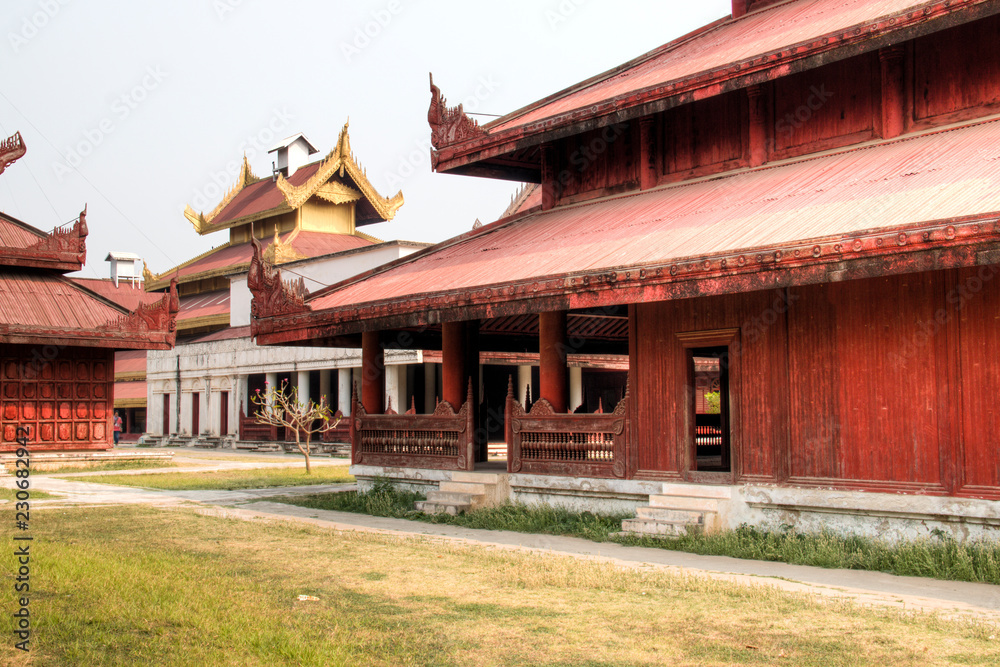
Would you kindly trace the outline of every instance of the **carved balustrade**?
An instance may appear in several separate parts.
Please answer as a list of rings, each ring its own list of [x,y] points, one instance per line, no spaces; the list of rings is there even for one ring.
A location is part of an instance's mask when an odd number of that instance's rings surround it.
[[[411,411],[401,415],[391,411],[387,414],[367,414],[356,397],[352,402],[352,416],[350,420],[353,464],[449,470],[472,470],[475,462],[474,451],[474,431],[470,385],[470,393],[466,401],[457,412],[448,401],[439,402],[433,414],[426,415],[415,414]]]
[[[628,431],[627,405],[628,393],[610,414],[570,414],[556,413],[546,399],[538,399],[527,413],[509,391],[506,406],[506,420],[509,472],[604,478],[624,478],[626,471],[626,443]]]

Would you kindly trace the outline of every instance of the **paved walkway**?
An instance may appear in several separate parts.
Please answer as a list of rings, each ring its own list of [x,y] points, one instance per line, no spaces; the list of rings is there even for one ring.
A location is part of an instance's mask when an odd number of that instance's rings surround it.
[[[355,485],[325,485],[232,491],[162,491],[111,486],[84,481],[92,472],[55,477],[32,475],[32,489],[60,495],[59,499],[33,501],[36,508],[73,505],[149,504],[157,506],[193,505],[202,514],[248,520],[275,520],[305,523],[343,531],[375,532],[407,538],[480,545],[490,548],[519,550],[608,562],[624,567],[662,570],[726,580],[751,585],[766,585],[785,590],[830,598],[847,599],[863,604],[937,612],[946,617],[977,618],[1000,623],[1000,586],[896,576],[883,573],[828,569],[685,553],[653,548],[630,547],[612,543],[597,543],[577,538],[483,530],[297,507],[263,499],[279,495],[294,495],[353,490]],[[301,459],[266,461],[237,460],[213,461],[201,455],[188,462],[185,453],[179,452],[174,460],[185,468],[163,468],[162,472],[185,470],[215,470],[302,465]],[[348,465],[347,460],[325,459],[323,465]],[[13,487],[14,478],[0,478],[1,486]],[[138,475],[152,471],[129,471]]]

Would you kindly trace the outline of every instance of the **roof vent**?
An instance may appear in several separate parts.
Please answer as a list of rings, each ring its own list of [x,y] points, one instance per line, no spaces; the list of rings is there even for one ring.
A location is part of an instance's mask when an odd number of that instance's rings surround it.
[[[294,174],[297,169],[309,162],[309,156],[318,152],[317,148],[301,133],[286,138],[267,152],[276,154],[276,159],[272,162],[273,178],[276,179],[279,173],[287,178]]]
[[[110,277],[115,287],[119,287],[119,279],[131,281],[132,287],[137,287],[141,282],[141,270],[140,266],[141,258],[136,254],[127,252],[111,251],[104,261],[110,262]]]

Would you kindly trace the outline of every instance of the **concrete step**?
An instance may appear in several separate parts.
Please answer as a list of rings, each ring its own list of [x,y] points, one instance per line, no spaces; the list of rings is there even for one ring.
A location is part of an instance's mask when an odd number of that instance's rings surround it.
[[[431,501],[416,501],[415,508],[419,511],[429,514],[445,513],[454,516],[470,508],[468,506],[464,506],[452,504],[444,504]]]
[[[453,471],[451,477],[453,482],[463,482],[483,484],[498,484],[500,480],[500,474],[496,473],[473,472],[467,471]]]
[[[659,507],[639,507],[636,512],[637,518],[654,521],[661,521],[681,523],[698,524],[700,525],[705,523],[705,512],[670,509]]]
[[[692,531],[701,529],[700,525],[694,525],[682,522],[672,522],[651,520],[637,518],[623,520],[622,526],[623,532],[627,534],[640,535],[663,536],[671,537],[682,536]]]
[[[427,493],[427,501],[442,504],[448,504],[472,506],[478,498],[472,494],[441,491],[431,491]]]
[[[441,481],[439,487],[441,492],[462,493],[474,495],[485,495],[487,486],[481,483],[452,481]]]
[[[651,495],[649,503],[651,507],[682,511],[701,512],[717,512],[721,499],[715,498],[674,496],[666,495]]]
[[[723,485],[688,484],[667,482],[662,485],[661,495],[666,496],[706,498],[713,498],[723,500],[730,500],[732,497],[732,487]]]

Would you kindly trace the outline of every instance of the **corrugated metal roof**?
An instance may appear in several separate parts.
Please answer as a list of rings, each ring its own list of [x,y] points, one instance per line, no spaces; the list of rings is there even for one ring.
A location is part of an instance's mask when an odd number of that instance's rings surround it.
[[[147,383],[144,381],[129,381],[125,382],[114,382],[113,395],[117,407],[117,402],[121,400],[126,400],[147,399]]]
[[[117,289],[110,279],[70,278],[76,283],[99,294],[105,298],[110,300],[131,311],[138,307],[140,303],[151,304],[157,302],[163,298],[163,293],[147,292],[141,287],[132,287],[131,281],[120,280]]]
[[[191,344],[243,338],[249,338],[251,334],[250,326],[242,326],[240,327],[232,327],[213,332],[184,339],[180,344]]]
[[[292,237],[290,243],[295,250],[306,257],[315,257],[359,248],[374,245],[372,241],[358,236],[339,234],[332,234],[320,232],[309,232],[303,231]]]
[[[44,233],[20,221],[5,214],[0,213],[0,247],[17,248],[23,248],[31,246],[37,243],[46,237]]]
[[[116,374],[125,373],[138,373],[146,371],[146,350],[125,350],[115,352],[115,358],[114,369]]]
[[[218,225],[230,222],[237,219],[274,210],[285,204],[285,199],[276,182],[269,178],[265,178],[244,188],[212,221],[211,225]],[[297,187],[305,183],[319,168],[321,161],[301,167],[287,181]]]
[[[101,301],[71,280],[51,273],[3,267],[0,271],[0,325],[36,326],[41,328],[78,329],[94,329],[106,326],[124,314],[123,310]]]
[[[447,242],[382,271],[313,298],[309,303],[313,311],[394,299],[404,303],[417,296],[597,270],[673,262],[704,255],[726,253],[838,235],[1000,211],[1000,121],[995,120],[888,142],[877,143],[814,157],[530,214],[454,242]]]
[[[583,109],[591,105],[647,88],[679,82],[709,71],[769,54],[787,47],[834,34],[841,34],[854,26],[905,13],[912,8],[935,4],[911,0],[800,0],[770,7],[710,26],[698,33],[669,43],[636,59],[623,68],[617,68],[589,83],[579,84],[556,95],[553,101],[537,103],[487,125],[489,132],[493,133]]]
[[[230,291],[227,289],[190,296],[180,297],[180,306],[177,319],[179,323],[194,318],[228,314],[230,310]]]

